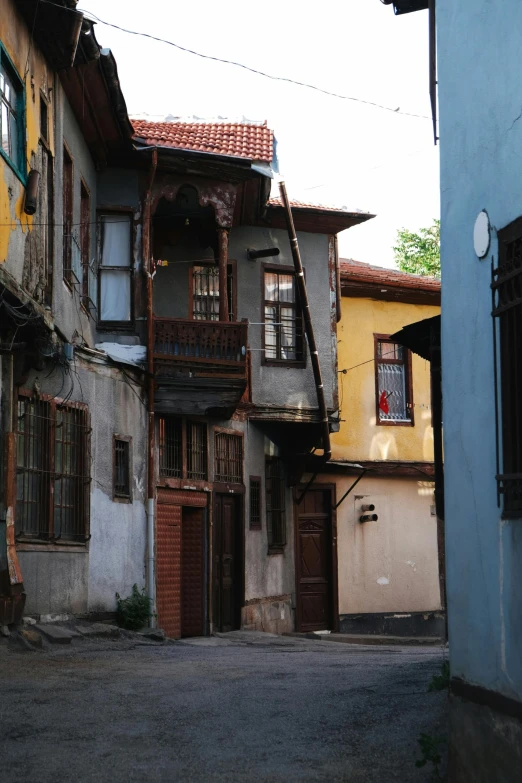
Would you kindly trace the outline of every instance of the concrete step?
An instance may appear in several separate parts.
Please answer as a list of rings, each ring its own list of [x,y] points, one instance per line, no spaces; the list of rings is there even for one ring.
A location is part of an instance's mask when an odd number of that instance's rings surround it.
[[[323,641],[335,642],[348,644],[369,645],[397,645],[408,646],[419,645],[424,646],[428,645],[437,646],[445,645],[445,640],[437,637],[406,637],[383,635],[376,635],[328,633],[316,633],[312,632],[306,633],[293,632],[284,635]]]
[[[70,629],[61,627],[53,624],[37,624],[33,627],[40,633],[52,644],[70,644],[73,638],[81,636],[80,634]]]

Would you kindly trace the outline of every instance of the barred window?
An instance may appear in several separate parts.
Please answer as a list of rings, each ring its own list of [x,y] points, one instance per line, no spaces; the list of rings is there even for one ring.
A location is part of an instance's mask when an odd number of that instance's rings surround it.
[[[216,432],[215,435],[215,481],[231,483],[242,483],[243,479],[243,441],[241,436],[229,433]]]
[[[282,461],[278,458],[267,458],[265,466],[265,496],[268,542],[269,550],[280,550],[286,545],[285,496],[285,487],[283,465]]]
[[[114,436],[113,482],[113,494],[115,498],[131,500],[131,439],[126,437],[118,436]]]
[[[219,282],[219,265],[207,265],[195,265],[192,270],[192,319],[197,320],[219,320],[219,303],[220,299]],[[235,277],[233,264],[228,264],[227,271],[227,291],[229,315],[229,320],[234,321],[236,317],[234,310],[235,294]]]
[[[302,316],[297,305],[297,294],[294,273],[271,271],[265,270],[264,275],[264,313],[265,317],[264,338],[264,356],[266,361],[304,361]]]
[[[250,520],[249,525],[250,529],[261,529],[261,478],[256,476],[250,476],[249,487]]]
[[[398,344],[392,342],[380,335],[376,335],[375,365],[376,377],[376,393],[377,423],[413,424],[413,414],[411,376],[411,356],[409,350]]]
[[[195,422],[174,417],[161,417],[159,421],[159,473],[162,478],[184,478],[206,480],[208,475],[207,427],[205,423]]]
[[[54,401],[20,395],[17,406],[16,434],[17,438],[17,460],[16,464],[17,484],[16,533],[18,538],[29,538],[55,542],[61,540],[84,540],[88,534],[90,499],[90,429],[88,412],[85,406],[77,404],[61,404]]]
[[[492,273],[493,316],[495,356],[495,373],[498,390],[497,397],[497,477],[499,500],[503,497],[503,518],[522,518],[522,411],[520,405],[522,390],[522,363],[520,359],[520,338],[522,331],[522,217],[498,232],[499,246],[499,263]],[[497,362],[500,372],[498,377]]]

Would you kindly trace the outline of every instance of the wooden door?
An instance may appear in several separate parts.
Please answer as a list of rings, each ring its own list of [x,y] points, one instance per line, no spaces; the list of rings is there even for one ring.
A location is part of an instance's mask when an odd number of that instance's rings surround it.
[[[228,495],[216,495],[213,546],[214,577],[213,604],[214,630],[222,632],[231,631],[240,628],[240,620],[242,589],[242,543],[239,508],[239,498]]]
[[[205,632],[205,558],[204,535],[204,509],[195,507],[182,507],[181,555],[181,637],[203,636]]]
[[[181,531],[181,506],[176,504],[175,493],[167,489],[160,489],[158,493],[156,534],[157,538],[157,576],[156,599],[159,626],[164,630],[167,637],[174,638],[179,638],[181,634],[180,599]]]
[[[297,630],[301,632],[332,629],[334,622],[334,578],[332,556],[332,530],[331,489],[310,488],[299,505],[295,505],[296,532]]]

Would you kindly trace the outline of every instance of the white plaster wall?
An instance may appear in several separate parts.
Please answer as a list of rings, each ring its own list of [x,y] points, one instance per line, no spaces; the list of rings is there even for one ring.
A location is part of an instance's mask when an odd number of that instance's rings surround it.
[[[337,509],[339,608],[339,614],[395,612],[417,612],[437,610],[441,608],[438,573],[437,518],[430,513],[434,502],[432,482],[408,478],[365,478],[360,481],[354,490]],[[375,504],[378,520],[360,523],[361,505]],[[337,497],[339,500],[353,482],[354,476],[336,477]],[[331,476],[322,479],[331,481]]]

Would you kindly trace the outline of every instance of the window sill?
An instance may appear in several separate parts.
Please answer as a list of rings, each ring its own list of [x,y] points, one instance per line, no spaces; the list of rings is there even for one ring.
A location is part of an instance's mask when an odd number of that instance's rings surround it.
[[[73,542],[50,543],[50,542],[26,539],[17,541],[16,546],[16,552],[58,552],[79,553],[86,554],[88,550],[87,542],[83,543]]]
[[[128,504],[132,504],[132,498],[129,496],[124,496],[114,495],[113,498],[113,502],[117,503]]]
[[[20,181],[25,188],[27,184],[27,176],[22,174],[22,173],[11,160],[7,154],[0,147],[0,156],[7,164]]]
[[[414,427],[414,420],[399,420],[395,421],[391,420],[383,420],[377,419],[377,426],[385,426]]]
[[[306,360],[281,360],[267,359],[263,358],[261,362],[262,367],[263,366],[302,369],[306,368]]]
[[[276,555],[283,555],[285,550],[285,545],[273,545],[268,547],[267,555],[269,556]]]

